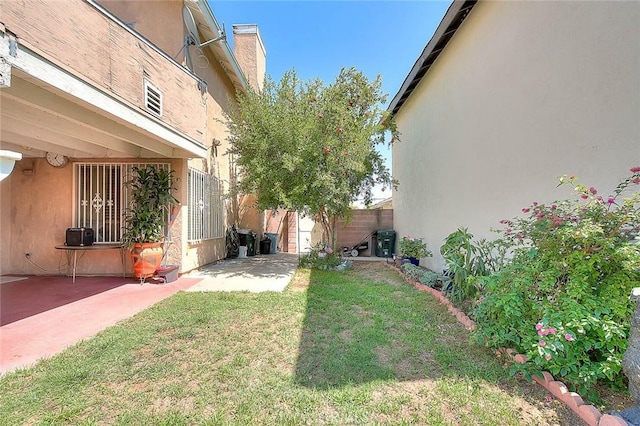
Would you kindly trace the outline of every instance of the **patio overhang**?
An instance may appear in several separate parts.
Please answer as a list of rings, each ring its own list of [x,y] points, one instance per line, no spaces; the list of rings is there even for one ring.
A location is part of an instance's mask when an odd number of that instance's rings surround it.
[[[2,149],[19,152],[25,157],[42,157],[47,152],[54,152],[76,158],[183,158],[206,157],[206,147],[200,142],[177,130],[161,120],[121,99],[69,70],[41,56],[8,32],[0,24],[0,64],[2,64],[0,98],[0,141]]]

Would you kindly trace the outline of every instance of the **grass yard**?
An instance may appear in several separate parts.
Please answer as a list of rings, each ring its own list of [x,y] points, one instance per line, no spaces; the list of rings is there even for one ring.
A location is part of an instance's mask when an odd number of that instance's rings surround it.
[[[578,425],[583,424],[562,404],[549,398],[542,388],[510,376],[494,355],[470,342],[469,335],[433,297],[404,283],[397,273],[379,264],[356,265],[355,271],[337,272],[299,270],[285,293],[181,293],[31,369],[8,374],[0,379],[0,425],[44,424],[267,425],[376,424],[471,425]]]

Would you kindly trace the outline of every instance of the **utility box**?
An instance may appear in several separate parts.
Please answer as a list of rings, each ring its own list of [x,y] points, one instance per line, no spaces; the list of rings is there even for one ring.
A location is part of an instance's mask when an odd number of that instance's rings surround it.
[[[376,231],[375,235],[376,237],[376,244],[375,253],[377,257],[384,257],[388,258],[393,256],[395,246],[396,232],[393,230],[385,229],[381,229]]]

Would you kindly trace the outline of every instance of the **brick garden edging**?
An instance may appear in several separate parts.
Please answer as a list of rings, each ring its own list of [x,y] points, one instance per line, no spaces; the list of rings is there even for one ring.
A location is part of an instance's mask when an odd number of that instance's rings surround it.
[[[543,387],[555,397],[566,405],[589,426],[630,426],[625,420],[619,417],[608,414],[603,414],[594,406],[589,404],[585,404],[581,396],[574,392],[570,392],[563,382],[555,380],[553,376],[548,372],[543,372],[542,377],[538,376],[533,376],[534,381]],[[437,290],[413,280],[408,279],[402,271],[395,264],[385,263],[385,265],[399,273],[407,283],[411,284],[419,290],[428,292],[434,295],[466,329],[471,330],[475,329],[475,323],[463,312],[454,306],[450,300],[445,297],[443,293]],[[526,356],[518,353],[512,349],[502,349],[497,352],[507,355],[515,362],[522,364],[526,362]]]

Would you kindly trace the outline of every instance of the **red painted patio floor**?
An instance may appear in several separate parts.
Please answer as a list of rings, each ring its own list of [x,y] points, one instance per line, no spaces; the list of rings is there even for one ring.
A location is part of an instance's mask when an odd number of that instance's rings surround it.
[[[200,278],[182,278],[167,284],[146,283],[142,285],[133,278],[109,277],[77,277],[74,285],[70,278],[57,276],[32,276],[22,280],[0,284],[0,374],[35,364],[40,359],[49,357],[82,340],[90,337],[102,330],[141,311],[176,292],[187,289],[198,282]]]

